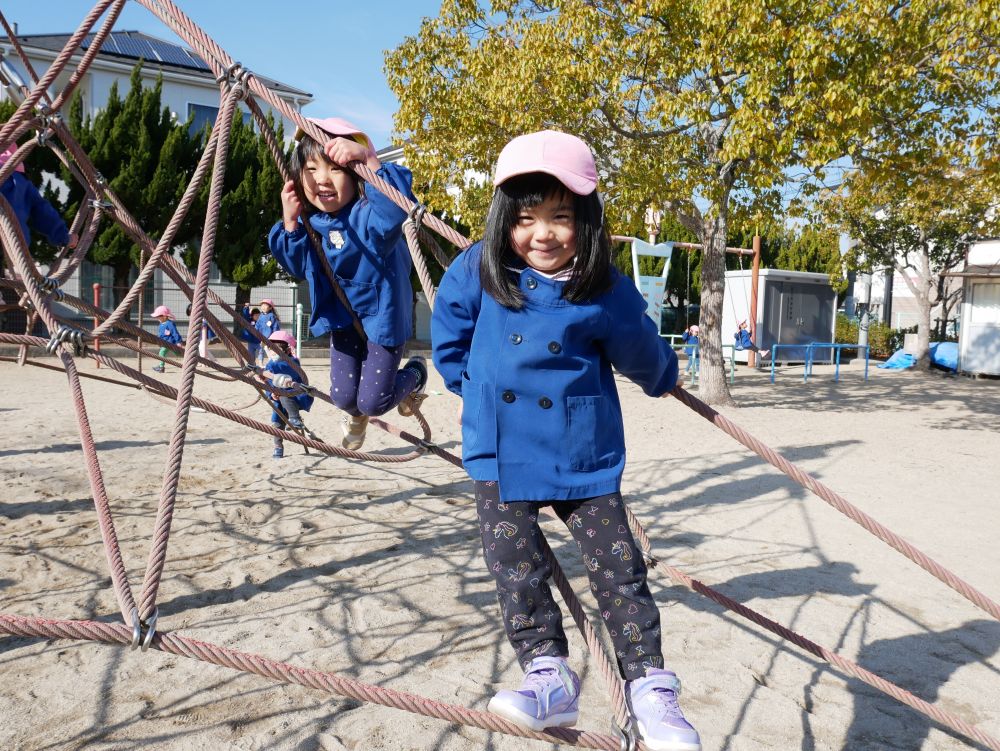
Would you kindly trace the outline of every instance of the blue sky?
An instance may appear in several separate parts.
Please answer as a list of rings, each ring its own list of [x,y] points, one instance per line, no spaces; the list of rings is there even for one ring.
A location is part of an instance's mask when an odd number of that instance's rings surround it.
[[[342,115],[366,131],[379,149],[389,143],[397,101],[387,85],[382,71],[384,52],[397,46],[405,36],[416,34],[423,16],[437,16],[441,0],[378,0],[366,3],[265,0],[173,0],[176,4],[228,53],[251,70],[311,92],[315,100],[303,111],[310,116]],[[19,34],[72,33],[94,5],[93,0],[4,0],[3,11],[9,22],[18,24]],[[155,15],[135,2],[128,2],[114,27],[118,30],[138,30],[172,41],[180,41]]]

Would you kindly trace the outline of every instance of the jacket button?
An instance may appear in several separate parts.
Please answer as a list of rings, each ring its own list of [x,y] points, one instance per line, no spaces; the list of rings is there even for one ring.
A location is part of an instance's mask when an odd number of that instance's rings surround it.
[[[521,343],[523,339],[521,335],[516,333],[510,335],[510,341],[516,345]]]
[[[529,277],[526,282],[527,289],[533,290],[536,288],[538,283],[537,280],[532,277]]]
[[[509,390],[505,390],[501,396],[502,400],[508,404],[514,402],[516,398],[515,394]]]
[[[561,351],[561,345],[557,342],[553,341],[548,344],[549,351],[553,354],[559,354]]]
[[[541,397],[538,402],[539,406],[544,409],[548,409],[552,407],[552,401],[547,397]]]

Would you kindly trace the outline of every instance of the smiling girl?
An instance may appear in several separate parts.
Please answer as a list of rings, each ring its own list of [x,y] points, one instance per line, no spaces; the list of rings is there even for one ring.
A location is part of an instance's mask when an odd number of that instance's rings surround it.
[[[427,371],[422,358],[414,357],[399,369],[404,346],[412,330],[413,292],[409,281],[411,261],[401,230],[407,213],[371,185],[365,185],[347,165],[358,160],[413,201],[411,173],[404,166],[381,164],[368,137],[351,123],[339,118],[309,119],[331,138],[324,146],[299,131],[290,166],[293,179],[285,183],[281,195],[283,214],[267,238],[272,255],[291,276],[308,280],[313,308],[309,324],[313,336],[330,335],[330,395],[335,405],[350,415],[344,422],[343,447],[356,450],[362,446],[369,417],[383,414],[413,394],[420,394],[426,383]],[[308,221],[322,239],[323,251],[366,334],[367,341],[354,329],[350,313],[338,300],[312,247],[303,222]]]
[[[495,580],[505,632],[526,675],[519,690],[502,689],[489,701],[488,710],[533,730],[571,726],[577,721],[580,680],[566,662],[569,653],[561,614],[548,585],[551,574],[538,524],[539,509],[549,505],[569,529],[581,551],[600,612],[613,643],[628,702],[646,747],[654,751],[700,751],[699,733],[685,720],[678,703],[680,683],[675,673],[664,669],[659,612],[646,582],[646,566],[632,536],[620,491],[625,455],[623,421],[613,369],[636,383],[650,396],[667,396],[678,381],[678,359],[645,312],[646,304],[633,283],[612,266],[609,237],[597,191],[597,170],[590,148],[577,137],[553,130],[516,137],[500,153],[494,176],[495,189],[483,239],[453,261],[441,283],[432,320],[433,359],[449,390],[462,396],[463,464],[473,480],[485,562]]]

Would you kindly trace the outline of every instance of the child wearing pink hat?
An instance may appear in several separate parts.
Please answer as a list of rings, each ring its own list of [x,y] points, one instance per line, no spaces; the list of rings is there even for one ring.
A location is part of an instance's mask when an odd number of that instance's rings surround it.
[[[580,681],[567,662],[569,652],[561,615],[547,583],[551,574],[538,526],[539,509],[549,505],[569,529],[582,552],[598,607],[613,644],[629,707],[646,747],[655,751],[700,751],[699,734],[684,718],[678,703],[680,680],[663,666],[659,610],[650,593],[642,554],[631,533],[620,490],[625,460],[624,432],[614,370],[638,384],[651,397],[667,396],[678,381],[678,359],[645,312],[646,304],[631,280],[615,270],[597,187],[597,170],[590,148],[577,137],[549,130],[517,137],[502,150],[496,165],[494,194],[483,239],[456,258],[442,279],[432,319],[433,359],[448,389],[462,397],[463,464],[474,481],[483,555],[496,584],[504,629],[526,675],[519,689],[501,689],[488,704],[489,710],[531,730],[572,726],[577,721]]]
[[[181,344],[183,340],[174,322],[174,316],[170,308],[164,305],[160,305],[153,312],[153,317],[159,321],[158,335],[160,339],[171,344]],[[165,372],[165,365],[163,360],[170,351],[168,347],[162,346],[159,350],[158,356],[162,359],[158,364],[151,369],[159,374]]]
[[[348,166],[353,162],[364,162],[376,175],[413,200],[411,174],[404,166],[380,163],[370,140],[360,129],[342,118],[309,119],[331,139],[322,144],[299,131],[290,163],[292,179],[285,184],[281,195],[283,215],[269,233],[269,247],[277,262],[293,277],[308,280],[313,309],[308,327],[314,336],[330,335],[330,399],[345,412],[343,447],[356,450],[362,446],[370,416],[381,415],[396,406],[408,414],[426,382],[427,371],[422,358],[412,358],[400,369],[404,345],[412,332],[413,292],[410,283],[411,260],[401,229],[407,213],[371,185],[364,184]],[[327,261],[365,332],[364,338],[355,330],[350,312],[337,298],[305,229],[306,221],[319,234]]]
[[[55,245],[66,245],[72,248],[76,246],[78,239],[74,233],[70,233],[61,215],[40,193],[33,183],[26,177],[24,163],[19,163],[0,188],[0,192],[13,208],[25,240],[26,245],[31,246],[31,226],[43,234],[49,242]],[[0,154],[0,167],[7,163],[17,150],[17,144],[9,144]]]
[[[309,411],[315,398],[307,392],[295,394],[277,394],[269,391],[267,395],[271,402],[272,410],[271,423],[276,427],[304,431],[305,427],[301,417],[301,411]],[[271,356],[264,369],[267,385],[280,389],[287,389],[303,381],[293,367],[277,356]],[[269,340],[275,349],[297,365],[300,361],[294,356],[296,341],[293,335],[285,331],[276,331],[270,335]],[[283,439],[279,436],[274,436],[273,458],[279,459],[284,457]]]

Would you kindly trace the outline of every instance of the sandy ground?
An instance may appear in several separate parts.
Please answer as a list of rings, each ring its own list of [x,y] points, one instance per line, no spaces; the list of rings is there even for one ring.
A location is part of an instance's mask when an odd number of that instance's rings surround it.
[[[492,584],[481,561],[470,484],[462,471],[432,456],[401,465],[377,465],[306,455],[296,446],[283,461],[271,460],[269,438],[208,414],[194,414],[158,610],[162,629],[482,710],[496,689],[518,683],[520,674],[501,630]],[[680,569],[1000,737],[1000,624],[673,400],[654,401],[622,383],[629,457],[623,489],[662,557]],[[763,375],[742,371],[733,390],[742,407],[725,413],[993,598],[1000,601],[1000,382],[874,371],[867,386],[852,366],[837,385],[822,367],[806,385],[793,367],[772,386]],[[547,746],[336,697],[153,651],[144,654],[92,643],[0,637],[0,749],[541,749]],[[664,654],[684,682],[683,706],[709,749],[981,749],[654,572],[650,581],[665,624]],[[0,442],[0,613],[114,621],[117,615],[64,375],[2,363],[0,411],[7,428]],[[173,408],[134,390],[86,380],[84,387],[132,587],[139,593],[173,420]],[[585,679],[579,727],[608,733],[611,716],[602,683],[576,634],[571,659]],[[426,409],[438,443],[458,451],[457,401],[433,375]],[[589,607],[582,567],[558,522],[545,523],[554,547]],[[196,392],[232,407],[249,401],[241,386],[199,381]],[[321,437],[338,437],[337,413],[320,404],[308,422]],[[373,430],[368,447],[403,452],[398,439]],[[321,361],[305,361],[317,384],[327,382]],[[269,413],[259,404],[246,412],[264,421]]]

